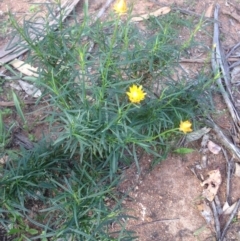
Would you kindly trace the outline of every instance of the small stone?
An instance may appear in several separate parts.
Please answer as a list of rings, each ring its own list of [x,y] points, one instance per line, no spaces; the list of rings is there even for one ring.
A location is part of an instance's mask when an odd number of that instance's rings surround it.
[[[0,164],[4,165],[7,161],[8,160],[8,156],[4,155],[6,156],[1,157],[0,160]]]

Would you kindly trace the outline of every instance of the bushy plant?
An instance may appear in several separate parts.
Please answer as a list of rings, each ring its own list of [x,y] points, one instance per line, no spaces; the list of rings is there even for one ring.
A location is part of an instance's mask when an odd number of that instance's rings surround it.
[[[29,50],[28,62],[38,67],[38,77],[26,77],[25,79],[33,82],[43,90],[43,96],[47,105],[48,118],[45,124],[49,126],[50,134],[48,138],[42,140],[31,150],[22,150],[19,158],[8,162],[3,174],[0,184],[3,194],[0,198],[1,202],[2,223],[6,226],[10,222],[10,233],[18,235],[22,240],[67,238],[71,240],[131,240],[131,234],[124,229],[117,239],[112,238],[108,229],[113,222],[118,222],[121,227],[123,215],[119,207],[119,201],[114,192],[115,188],[119,181],[117,174],[121,165],[129,165],[133,160],[139,167],[139,153],[144,152],[161,159],[184,132],[192,131],[191,122],[194,122],[196,115],[202,114],[197,97],[203,94],[190,83],[182,81],[178,83],[170,80],[170,76],[173,71],[182,48],[176,41],[176,14],[163,17],[151,18],[149,29],[141,32],[131,20],[130,14],[124,22],[120,17],[111,16],[105,21],[96,21],[93,25],[88,16],[84,16],[82,22],[74,21],[58,22],[58,27],[47,22],[40,27],[27,20],[22,28],[12,17],[12,23]],[[40,209],[33,215],[30,200],[39,202]],[[108,208],[105,197],[112,199],[115,204]],[[27,226],[34,225],[34,229],[29,228],[24,231],[24,224],[18,220],[24,220]],[[34,28],[34,38],[31,33]]]

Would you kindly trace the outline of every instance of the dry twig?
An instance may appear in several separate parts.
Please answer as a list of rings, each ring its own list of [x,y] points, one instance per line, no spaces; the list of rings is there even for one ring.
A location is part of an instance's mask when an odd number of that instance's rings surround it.
[[[231,160],[229,160],[226,152],[223,148],[222,150],[226,160],[226,164],[227,176],[227,180],[226,195],[226,202],[230,205],[231,205],[230,194],[230,183],[233,167],[234,161],[233,163],[233,158],[232,156]]]
[[[215,223],[215,227],[217,240],[219,240],[221,236],[220,227],[219,217],[217,212],[217,208],[216,208],[214,200],[213,202],[212,200],[211,204],[213,212],[214,219]]]
[[[212,52],[212,67],[216,80],[218,86],[226,104],[231,115],[232,119],[234,123],[234,126],[237,132],[240,133],[239,122],[240,124],[240,118],[236,109],[233,103],[233,98],[231,94],[231,90],[229,70],[224,53],[221,47],[219,40],[219,30],[218,19],[219,5],[216,5],[214,13],[214,19],[216,20],[214,23],[214,27],[213,44],[214,48]],[[233,154],[240,159],[240,151],[225,135],[219,127],[215,124],[213,120],[209,117],[206,123],[210,125],[214,129],[220,140],[229,150]],[[222,83],[221,72],[225,81],[226,91]]]
[[[214,201],[216,206],[217,214],[220,215],[221,215],[223,211],[221,205],[220,201],[218,197],[218,195],[216,195],[214,199]]]
[[[167,222],[179,220],[181,218],[175,218],[171,219],[159,219],[148,222],[137,224],[132,226],[134,227],[147,225],[159,222]]]
[[[15,106],[14,102],[12,101],[7,102],[3,101],[0,101],[0,106],[3,107],[11,107]],[[23,104],[29,105],[32,104],[30,105],[35,104],[37,103],[34,101],[20,101],[24,103]]]
[[[216,7],[214,13],[214,19],[216,20],[214,23],[214,30],[213,43],[214,49],[212,52],[212,66],[216,79],[217,77],[216,81],[223,97],[230,113],[235,125],[239,133],[240,131],[239,125],[240,121],[240,118],[237,111],[234,106],[232,102],[233,98],[231,94],[231,90],[230,81],[229,82],[230,77],[229,72],[226,65],[226,61],[224,58],[224,54],[220,45],[219,38],[219,28],[218,19],[219,5],[216,5]],[[222,83],[221,77],[220,76],[220,72],[222,72],[223,77],[225,81],[225,84],[227,88],[227,92],[225,89]]]

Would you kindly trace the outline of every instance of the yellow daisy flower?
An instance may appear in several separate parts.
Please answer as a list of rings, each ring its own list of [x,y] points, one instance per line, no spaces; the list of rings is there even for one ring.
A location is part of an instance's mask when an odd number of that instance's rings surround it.
[[[130,102],[134,103],[138,103],[143,100],[145,99],[146,92],[145,94],[143,90],[142,91],[142,87],[140,84],[139,88],[137,85],[134,85],[129,88],[129,92],[126,92],[127,96],[128,95]]]
[[[113,9],[114,9],[116,13],[121,14],[122,14],[126,13],[128,9],[127,10],[127,5],[125,0],[116,0],[118,1],[114,4]]]
[[[180,125],[179,130],[185,133],[192,132],[193,131],[191,127],[192,125],[192,123],[191,122],[187,120],[188,121],[181,121]]]

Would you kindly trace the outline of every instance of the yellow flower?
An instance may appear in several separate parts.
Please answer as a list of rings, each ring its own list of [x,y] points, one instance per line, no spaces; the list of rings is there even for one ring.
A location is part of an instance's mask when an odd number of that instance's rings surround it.
[[[146,93],[143,92],[141,84],[139,87],[137,85],[133,85],[133,86],[128,89],[130,89],[129,92],[126,92],[127,96],[128,95],[130,102],[134,103],[138,103],[143,100],[144,100]]]
[[[122,14],[127,12],[127,5],[125,0],[116,0],[118,1],[114,4],[113,8],[116,12],[117,13]]]
[[[192,127],[191,129],[192,123],[191,122],[187,120],[188,121],[181,121],[180,125],[179,130],[185,133],[190,132],[192,132]]]

